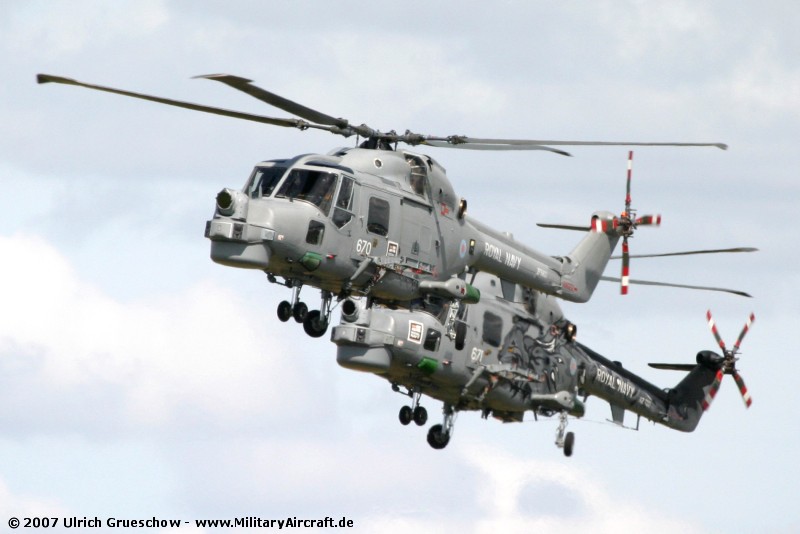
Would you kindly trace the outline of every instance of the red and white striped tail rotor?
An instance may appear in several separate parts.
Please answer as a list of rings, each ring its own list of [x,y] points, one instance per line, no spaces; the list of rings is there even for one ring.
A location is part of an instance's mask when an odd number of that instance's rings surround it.
[[[750,314],[737,340],[732,349],[728,349],[717,328],[717,326],[709,310],[706,315],[709,327],[717,342],[723,352],[723,360],[721,366],[702,403],[703,409],[707,410],[714,398],[720,386],[721,381],[724,374],[728,374],[732,375],[747,409],[752,405],[752,398],[741,376],[737,371],[735,365],[739,358],[737,356],[742,341],[755,319],[754,313]]]
[[[741,343],[745,335],[746,335],[755,319],[754,313],[751,313],[742,330],[734,346],[734,351],[738,351]]]
[[[622,261],[621,284],[621,294],[625,296],[628,292],[629,282],[629,265],[630,261],[629,252],[629,248],[627,240],[627,237],[624,237],[622,245]]]
[[[749,393],[745,384],[738,372],[733,372],[732,375],[740,391],[740,393],[747,408],[751,406],[752,402],[752,398]]]
[[[633,151],[629,151],[628,157],[626,189],[625,208],[619,219],[615,219],[617,223],[618,230],[622,236],[622,261],[621,284],[620,288],[622,296],[628,294],[630,277],[630,255],[628,242],[628,238],[632,236],[636,228],[640,225],[645,225],[658,226],[661,222],[661,215],[647,215],[635,218],[635,210],[631,208],[631,191],[632,171]]]

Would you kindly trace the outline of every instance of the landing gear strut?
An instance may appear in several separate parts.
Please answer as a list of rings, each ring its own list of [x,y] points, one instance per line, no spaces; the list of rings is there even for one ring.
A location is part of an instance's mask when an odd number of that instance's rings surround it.
[[[445,403],[443,407],[444,420],[442,424],[438,424],[431,427],[427,435],[427,443],[433,448],[439,450],[445,448],[449,442],[453,430],[455,415],[455,411],[450,404]]]
[[[559,424],[556,435],[556,446],[563,449],[564,455],[568,457],[572,455],[575,439],[574,432],[565,432],[568,423],[567,414],[565,411],[559,412]]]
[[[279,303],[277,310],[278,317],[282,322],[286,322],[293,317],[296,322],[300,323],[304,322],[308,315],[308,309],[307,305],[299,300],[302,284],[287,281],[286,285],[292,288],[292,301],[283,301]]]
[[[412,406],[403,406],[400,410],[398,417],[401,424],[408,425],[412,420],[418,426],[424,426],[428,419],[427,410],[422,406],[420,406],[421,391],[411,389],[406,394],[412,398]],[[395,384],[392,389],[397,392],[399,392],[399,387]]]
[[[303,324],[304,331],[311,337],[320,337],[325,334],[329,325],[332,305],[333,295],[330,291],[322,291],[322,302],[319,310],[309,311],[307,305],[299,299],[302,287],[302,283],[292,279],[286,279],[283,285],[292,289],[292,295],[291,302],[285,300],[279,303],[277,310],[279,321],[286,322],[292,317],[297,322]],[[271,283],[278,283],[274,275],[268,274],[268,278]]]

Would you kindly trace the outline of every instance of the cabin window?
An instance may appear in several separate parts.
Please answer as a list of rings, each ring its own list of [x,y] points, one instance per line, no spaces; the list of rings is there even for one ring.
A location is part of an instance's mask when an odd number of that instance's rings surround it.
[[[424,197],[427,186],[427,169],[423,160],[419,157],[408,154],[406,154],[406,160],[410,168],[409,181],[409,185],[413,192],[420,196]]]
[[[329,214],[338,176],[334,173],[304,169],[293,169],[277,193],[275,197],[307,201],[317,206],[325,215]]]
[[[317,245],[321,244],[324,233],[325,228],[324,224],[314,220],[310,221],[306,237],[306,242],[309,244]]]
[[[500,347],[502,340],[502,329],[503,325],[501,317],[491,312],[488,311],[484,313],[482,338],[484,342],[496,347]]]
[[[441,337],[441,334],[438,330],[428,329],[425,340],[423,345],[424,349],[430,351],[434,352],[438,350],[439,345]]]
[[[286,167],[275,166],[273,167],[257,167],[255,168],[246,188],[247,195],[253,198],[262,198],[270,196],[287,169]]]
[[[389,202],[380,198],[372,197],[369,201],[367,228],[368,232],[387,237],[389,228]]]
[[[353,218],[352,209],[353,186],[354,180],[347,177],[343,177],[339,191],[336,200],[334,212],[332,220],[337,227],[341,228],[349,222]]]

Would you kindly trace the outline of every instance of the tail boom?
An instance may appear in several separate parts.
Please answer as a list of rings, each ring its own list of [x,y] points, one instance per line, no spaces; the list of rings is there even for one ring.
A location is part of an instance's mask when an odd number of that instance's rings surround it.
[[[586,235],[566,257],[551,257],[537,252],[519,243],[509,236],[498,232],[472,219],[467,220],[476,237],[471,239],[469,250],[470,257],[469,266],[496,275],[505,280],[556,296],[568,301],[583,303],[590,299],[619,239],[615,217],[610,212],[596,212],[592,218],[592,223]]]
[[[696,366],[666,366],[660,368],[683,369],[690,371],[673,389],[663,389],[624,369],[620,363],[611,361],[582,345],[578,344],[589,360],[581,375],[580,386],[587,393],[608,401],[612,407],[612,412],[623,408],[647,419],[680,431],[689,432],[694,430],[704,412],[709,392],[714,391],[713,384],[722,366],[722,357],[708,350],[698,353]],[[615,422],[622,419],[615,415]]]

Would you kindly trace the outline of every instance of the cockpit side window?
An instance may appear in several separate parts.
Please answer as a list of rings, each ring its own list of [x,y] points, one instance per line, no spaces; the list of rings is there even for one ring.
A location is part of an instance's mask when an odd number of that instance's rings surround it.
[[[276,194],[277,198],[286,198],[307,201],[317,206],[325,215],[329,214],[337,181],[337,174],[333,173],[306,169],[292,169],[289,175]]]
[[[427,186],[428,177],[427,172],[427,168],[424,162],[421,158],[410,154],[406,154],[406,160],[410,168],[410,173],[408,177],[410,188],[418,195],[424,197]]]
[[[438,350],[441,337],[441,333],[437,330],[432,329],[428,329],[425,340],[423,345],[424,349],[430,351],[434,352]]]
[[[346,176],[343,176],[335,205],[334,213],[332,219],[335,225],[340,228],[346,225],[353,217],[352,208],[353,186],[354,180]]]
[[[246,190],[247,194],[252,198],[264,198],[270,196],[286,171],[287,167],[277,166],[271,167],[256,167],[248,183]]]
[[[501,317],[491,312],[485,311],[483,319],[483,325],[482,340],[487,343],[493,346],[500,347],[502,340],[502,334],[503,322]]]
[[[389,202],[381,198],[373,197],[369,200],[367,227],[368,232],[387,237],[389,229]]]

